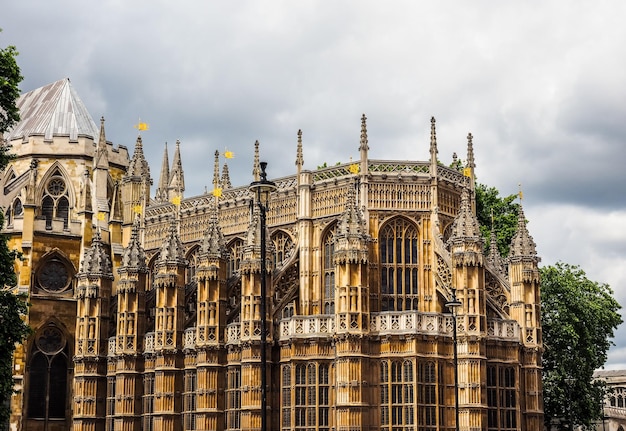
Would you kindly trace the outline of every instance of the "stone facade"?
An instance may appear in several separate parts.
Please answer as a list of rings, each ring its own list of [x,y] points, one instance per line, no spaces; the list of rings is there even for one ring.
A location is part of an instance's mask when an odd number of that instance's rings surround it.
[[[461,172],[438,164],[435,120],[432,124],[427,161],[386,161],[369,159],[366,117],[362,118],[358,161],[316,170],[305,170],[301,132],[295,146],[296,173],[276,180],[267,213],[266,262],[262,265],[260,208],[248,186],[232,187],[227,164],[215,153],[212,193],[184,198],[184,172],[177,143],[171,168],[166,153],[154,198],[151,194],[152,181],[139,136],[132,154],[106,141],[103,119],[98,130],[91,119],[76,119],[48,134],[42,113],[29,105],[33,100],[69,97],[74,105],[87,112],[66,79],[23,96],[21,102],[39,121],[26,116],[6,141],[17,157],[2,175],[2,202],[7,218],[4,228],[11,246],[23,252],[24,260],[16,263],[20,290],[28,293],[32,304],[28,320],[35,333],[15,354],[15,382],[20,391],[12,400],[12,428],[20,430],[261,430],[261,338],[265,334],[268,430],[455,430],[455,401],[453,321],[457,323],[459,430],[535,430],[543,428],[538,259],[522,210],[509,258],[502,260],[494,246],[486,255],[475,214],[473,142],[468,135],[466,166]],[[253,182],[262,178],[258,142],[254,148]],[[62,102],[50,108],[53,119],[68,117]],[[447,305],[454,292],[461,302],[454,319]],[[261,333],[261,300],[265,299],[267,332]],[[262,278],[267,284],[266,299],[259,292]]]

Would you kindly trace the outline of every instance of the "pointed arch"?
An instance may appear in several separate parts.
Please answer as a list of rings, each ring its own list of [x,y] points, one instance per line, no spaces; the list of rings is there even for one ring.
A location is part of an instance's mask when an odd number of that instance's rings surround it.
[[[401,311],[418,309],[418,282],[419,276],[418,235],[418,227],[414,222],[404,217],[398,216],[385,221],[379,229],[378,240],[380,271],[380,311]]]
[[[73,340],[65,326],[57,319],[52,317],[38,328],[28,342],[28,357],[27,366],[29,370],[27,384],[26,417],[30,419],[47,420],[52,419],[56,420],[63,419],[67,420],[66,413],[68,412],[71,377],[70,373],[73,354]]]
[[[228,265],[228,278],[230,278],[238,275],[240,267],[243,257],[243,251],[245,243],[242,238],[236,237],[228,242],[227,247],[230,257]]]
[[[274,258],[274,268],[279,269],[283,268],[293,255],[296,249],[296,245],[291,235],[286,230],[278,229],[272,233],[271,238],[275,249]]]
[[[37,185],[36,196],[42,197],[45,193],[48,181],[54,176],[57,176],[62,178],[67,186],[68,198],[72,208],[76,201],[76,194],[71,181],[72,177],[65,168],[59,161],[55,161],[50,166],[43,174]]]
[[[328,225],[322,233],[321,240],[321,266],[322,270],[321,303],[321,312],[324,314],[335,314],[335,290],[336,286],[335,271],[335,266],[333,257],[335,249],[335,239],[337,231],[337,222]]]
[[[200,246],[201,245],[197,244],[193,246],[186,252],[185,257],[188,263],[186,270],[185,284],[196,283],[196,274],[198,262],[198,255],[200,250]]]
[[[76,200],[70,177],[62,165],[57,160],[45,173],[39,183],[36,195],[42,203],[41,210],[41,215],[46,221],[45,229],[49,230],[53,229],[52,219],[62,219],[64,231],[69,228],[70,210]]]

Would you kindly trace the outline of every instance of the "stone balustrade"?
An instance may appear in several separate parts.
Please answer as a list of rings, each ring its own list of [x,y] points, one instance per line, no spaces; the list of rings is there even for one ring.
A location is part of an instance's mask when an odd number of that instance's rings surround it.
[[[368,335],[375,336],[408,335],[425,335],[452,336],[453,328],[453,316],[436,313],[425,313],[414,311],[406,311],[402,312],[371,313]],[[283,341],[300,338],[325,338],[332,337],[336,332],[335,315],[315,315],[313,316],[295,316],[281,321],[279,325],[279,339]],[[516,321],[510,320],[488,319],[487,326],[487,336],[502,339],[520,339],[520,328]],[[226,331],[226,344],[239,344],[242,340],[241,322],[235,322],[228,325]],[[184,349],[195,349],[197,332],[195,327],[184,330]],[[155,353],[155,332],[149,332],[144,339],[144,353]],[[115,355],[115,337],[109,340],[109,355]],[[257,333],[248,335],[242,339],[257,338]]]

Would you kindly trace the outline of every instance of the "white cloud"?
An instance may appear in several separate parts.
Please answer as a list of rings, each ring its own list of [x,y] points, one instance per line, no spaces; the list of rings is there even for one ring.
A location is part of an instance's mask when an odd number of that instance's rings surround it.
[[[258,139],[272,178],[293,173],[298,129],[303,130],[305,168],[312,169],[323,163],[345,162],[357,156],[361,113],[367,114],[371,158],[384,159],[427,159],[431,115],[436,117],[440,159],[448,164],[454,151],[465,160],[467,132],[473,132],[478,180],[511,195],[522,183],[529,226],[546,265],[560,260],[581,266],[591,279],[611,284],[619,300],[626,304],[625,284],[626,202],[622,188],[626,181],[626,151],[622,150],[626,127],[626,88],[623,84],[624,56],[626,3],[553,1],[539,4],[448,1],[444,2],[304,1],[178,2],[136,0],[131,7],[122,0],[104,0],[95,10],[91,3],[75,0],[21,0],[3,5],[3,16],[9,17],[0,36],[0,46],[15,44],[20,52],[18,60],[25,78],[21,89],[28,90],[68,76],[95,118],[105,115],[108,140],[133,148],[138,117],[151,124],[144,136],[144,148],[154,177],[158,177],[165,140],[173,151],[175,139],[180,139],[188,195],[201,193],[211,180],[213,152],[227,147],[238,154],[229,167],[235,185],[250,183],[254,140]],[[611,354],[609,362],[625,363]]]

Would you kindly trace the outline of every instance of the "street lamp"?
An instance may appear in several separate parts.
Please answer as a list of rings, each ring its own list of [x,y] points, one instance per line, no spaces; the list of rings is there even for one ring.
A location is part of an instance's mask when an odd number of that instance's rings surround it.
[[[266,277],[267,273],[266,256],[267,251],[266,242],[266,219],[269,203],[270,195],[272,191],[276,190],[276,184],[268,180],[266,172],[267,162],[260,162],[261,173],[260,174],[260,180],[252,182],[249,188],[253,195],[260,214],[260,247],[261,269],[260,291],[261,301],[260,305],[261,321],[261,395],[261,431],[267,431],[267,331],[266,310],[267,294]]]
[[[456,289],[452,288],[452,294],[451,299],[444,305],[452,311],[453,325],[453,347],[454,377],[455,399],[455,430],[459,431],[459,406],[458,383],[458,360],[457,337],[457,320],[456,311],[458,307],[462,306],[461,301],[456,296]]]

